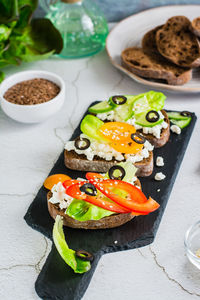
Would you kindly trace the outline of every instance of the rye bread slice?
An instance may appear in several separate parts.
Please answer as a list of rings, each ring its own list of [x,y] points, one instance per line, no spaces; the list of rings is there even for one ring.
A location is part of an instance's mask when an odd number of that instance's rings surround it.
[[[200,17],[198,17],[194,19],[191,24],[190,29],[196,36],[200,37]]]
[[[64,158],[65,166],[70,169],[84,171],[88,171],[106,173],[111,167],[115,165],[120,162],[115,160],[107,161],[102,158],[95,156],[93,160],[92,161],[88,160],[84,154],[79,155],[73,150],[70,151],[66,150],[64,152]],[[144,158],[142,161],[134,163],[135,167],[139,168],[138,169],[136,173],[137,176],[141,177],[145,177],[151,175],[153,171],[153,152],[151,151],[149,156],[148,158]]]
[[[128,70],[133,73],[141,77],[153,79],[161,79],[165,80],[168,84],[173,85],[183,85],[191,79],[192,74],[190,69],[184,69],[177,66],[165,60],[165,62],[161,56],[149,51],[149,53],[145,53],[143,49],[138,47],[131,47],[133,48],[128,48],[123,51],[121,55],[122,62],[122,66],[123,66]]]
[[[65,210],[63,209],[61,210],[58,205],[53,204],[48,201],[51,198],[52,194],[50,190],[47,195],[47,200],[48,210],[52,218],[55,219],[57,215],[59,215],[63,217],[63,225],[66,226],[73,228],[88,229],[101,229],[112,228],[120,226],[131,220],[131,219],[135,216],[130,213],[122,214],[114,214],[110,216],[102,218],[103,219],[98,220],[80,221],[76,220],[69,216],[65,214]],[[137,180],[137,186],[141,186],[140,182],[141,181]]]
[[[170,135],[170,121],[165,110],[161,110],[161,111],[164,116],[164,121],[168,123],[168,127],[167,128],[163,128],[161,132],[161,135],[159,139],[154,136],[151,134],[147,134],[143,133],[142,129],[137,131],[141,132],[144,137],[153,145],[154,145],[155,148],[159,148],[163,146],[168,142]]]
[[[143,36],[142,43],[142,47],[145,54],[153,55],[158,56],[159,59],[160,57],[160,60],[166,62],[170,65],[171,63],[162,56],[159,52],[156,45],[156,35],[157,31],[163,27],[163,25],[160,25],[149,31]],[[174,64],[173,65],[174,67]]]
[[[191,68],[200,66],[200,45],[196,36],[190,31],[191,23],[189,19],[184,16],[176,16],[169,19],[163,27],[157,31],[156,36],[156,43],[158,50],[160,54],[177,65],[184,67],[189,67]]]

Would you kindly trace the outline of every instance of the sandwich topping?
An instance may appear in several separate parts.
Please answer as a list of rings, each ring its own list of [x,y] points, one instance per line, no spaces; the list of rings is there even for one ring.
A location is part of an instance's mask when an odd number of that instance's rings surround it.
[[[125,122],[135,126],[136,130],[142,130],[146,134],[151,134],[159,139],[161,135],[162,130],[168,128],[168,123],[164,121],[164,117],[161,111],[163,109],[165,97],[164,94],[158,92],[150,91],[150,92],[142,94],[135,96],[123,96],[127,100],[117,105],[114,100],[113,102],[113,98],[118,97],[123,97],[121,96],[116,96],[110,97],[108,101],[104,101],[91,107],[89,110],[89,112],[95,113],[98,118],[103,121]],[[105,109],[102,108],[105,106]]]
[[[168,123],[164,121],[164,115],[163,115],[161,111],[156,112],[158,113],[161,120],[163,120],[160,124],[154,125],[153,127],[149,127],[141,125],[138,125],[136,120],[134,117],[134,116],[126,121],[129,124],[134,126],[136,130],[143,130],[141,131],[145,134],[151,134],[157,138],[160,138],[162,130],[167,128],[168,127]],[[108,121],[115,121],[119,122],[122,121],[116,110],[114,111],[115,110],[105,113],[97,114],[97,117],[103,121],[107,120]]]
[[[87,115],[83,120],[81,124],[81,129],[83,133],[80,135],[79,142],[83,141],[88,140],[87,147],[86,149],[82,149],[76,145],[76,141],[68,141],[65,146],[66,151],[75,151],[78,155],[84,154],[88,160],[92,161],[96,157],[102,158],[107,161],[115,160],[118,161],[126,161],[137,162],[141,161],[145,158],[148,158],[150,154],[149,152],[153,150],[154,147],[140,134],[136,133],[135,127],[129,124],[122,122],[113,122],[105,123],[96,117],[92,115]]]
[[[135,216],[142,215],[146,215],[158,209],[160,205],[150,197],[148,199],[141,190],[131,183],[137,179],[135,176],[137,169],[133,164],[126,162],[124,163],[120,163],[114,168],[112,167],[106,174],[92,173],[86,173],[86,180],[81,179],[71,179],[55,184],[51,190],[53,195],[49,201],[54,204],[58,204],[61,209],[65,208],[65,214],[79,222],[86,221],[93,221],[102,219],[106,222],[106,217],[112,217],[112,215],[121,214],[129,214]],[[74,250],[69,248],[65,238],[65,234],[63,230],[63,220],[66,216],[60,216],[58,211],[53,228],[53,241],[58,252],[66,263],[68,265],[73,269],[75,273],[84,273],[90,270],[92,262],[94,258],[93,254],[85,250],[79,249]]]
[[[145,134],[151,134],[157,138],[159,139],[161,136],[161,134],[162,130],[167,128],[168,127],[168,123],[164,121],[164,116],[161,111],[158,111],[158,113],[160,117],[161,120],[163,120],[162,123],[156,125],[152,127],[148,127],[140,125],[139,126],[136,122],[136,119],[134,118],[128,120],[127,123],[132,125],[135,126],[136,130],[143,130],[141,131]]]
[[[154,147],[150,144],[150,142],[146,140],[143,146],[142,150],[135,154],[123,154],[113,148],[108,144],[95,140],[89,137],[84,134],[80,134],[80,138],[86,138],[90,140],[90,145],[87,149],[83,150],[77,149],[75,146],[75,142],[73,141],[68,141],[65,146],[65,149],[69,151],[74,150],[78,155],[84,154],[87,158],[87,159],[91,161],[93,160],[95,156],[105,159],[107,161],[111,161],[113,158],[117,161],[124,161],[124,160],[133,162],[137,162],[141,161],[145,158],[149,158],[149,152],[153,150]]]

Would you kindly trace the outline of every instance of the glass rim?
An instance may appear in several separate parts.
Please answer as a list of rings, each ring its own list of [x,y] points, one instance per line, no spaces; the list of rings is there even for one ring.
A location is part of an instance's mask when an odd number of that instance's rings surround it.
[[[200,225],[200,220],[196,222],[190,226],[187,230],[185,234],[184,243],[184,245],[186,249],[195,259],[200,261],[200,258],[195,255],[190,249],[189,245],[188,244],[188,240],[192,230],[198,225]]]

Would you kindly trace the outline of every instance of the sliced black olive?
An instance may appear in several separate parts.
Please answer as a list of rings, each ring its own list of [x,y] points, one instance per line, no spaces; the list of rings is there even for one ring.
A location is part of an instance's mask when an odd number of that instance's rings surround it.
[[[84,150],[90,147],[90,140],[86,138],[82,138],[78,137],[75,141],[75,144],[74,144],[76,148],[80,150]]]
[[[187,111],[183,111],[179,114],[185,117],[190,117],[191,116],[191,112]]]
[[[116,95],[112,97],[112,100],[115,104],[120,105],[125,104],[127,100],[127,98],[125,96],[121,95]]]
[[[144,136],[138,133],[134,133],[132,134],[131,135],[131,139],[135,142],[139,144],[144,144],[146,140]]]
[[[116,165],[116,166],[111,167],[108,172],[109,178],[112,179],[117,180],[121,180],[125,177],[126,173],[124,168],[120,166]],[[114,174],[117,172],[117,175]]]
[[[96,196],[97,194],[97,190],[93,184],[89,183],[87,183],[83,184],[80,188],[80,191],[85,193],[86,194],[90,196]]]
[[[157,111],[153,110],[149,111],[146,115],[146,120],[151,123],[157,122],[158,121],[160,117]]]
[[[80,249],[81,250],[76,250],[75,253],[76,256],[81,259],[85,261],[93,261],[94,257],[92,254],[84,250]]]

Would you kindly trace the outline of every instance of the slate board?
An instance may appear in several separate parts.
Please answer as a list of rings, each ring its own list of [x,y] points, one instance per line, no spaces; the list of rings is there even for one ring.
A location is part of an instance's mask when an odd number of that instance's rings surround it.
[[[89,284],[98,262],[100,258],[103,254],[118,251],[137,248],[147,245],[153,242],[173,186],[177,174],[195,125],[196,117],[192,112],[192,119],[190,125],[184,129],[179,136],[171,132],[170,140],[164,147],[154,150],[154,158],[161,155],[164,159],[165,165],[161,168],[155,167],[152,175],[146,178],[140,178],[142,185],[142,190],[146,196],[150,196],[160,203],[160,208],[147,216],[142,216],[136,217],[129,222],[120,227],[112,229],[96,230],[85,230],[66,228],[64,230],[67,242],[71,249],[84,249],[94,254],[95,258],[90,271],[81,275],[76,274],[67,266],[58,253],[53,244],[52,249],[39,275],[35,284],[35,288],[38,295],[45,300],[79,300],[84,294]],[[42,186],[37,195],[30,206],[24,218],[29,226],[42,233],[47,237],[52,239],[52,230],[54,222],[48,213],[46,195],[48,191]],[[49,174],[63,173],[68,174],[71,178],[84,177],[85,172],[75,171],[66,168],[64,164],[64,153],[63,151]],[[165,180],[159,182],[154,180],[155,173],[162,171],[166,176]],[[72,135],[71,139],[75,139],[80,133],[79,125]],[[160,192],[156,191],[160,188]],[[117,240],[117,244],[113,243]]]

